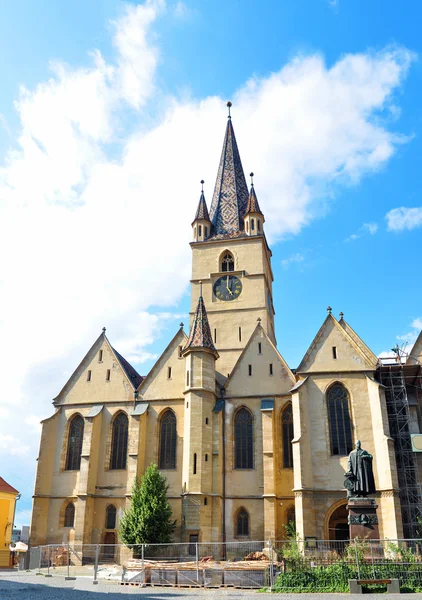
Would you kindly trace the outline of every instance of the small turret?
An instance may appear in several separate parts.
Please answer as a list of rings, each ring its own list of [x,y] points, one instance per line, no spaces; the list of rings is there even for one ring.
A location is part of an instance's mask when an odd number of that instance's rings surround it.
[[[203,188],[204,180],[201,180],[202,189],[200,198],[194,221],[192,222],[193,232],[193,241],[198,242],[205,241],[209,236],[211,232],[211,223],[205,198]]]
[[[245,231],[247,235],[251,236],[256,235],[261,235],[263,232],[263,225],[265,221],[264,216],[260,208],[254,187],[253,180],[254,173],[250,173],[251,179],[251,187],[248,202],[247,209],[244,218]]]

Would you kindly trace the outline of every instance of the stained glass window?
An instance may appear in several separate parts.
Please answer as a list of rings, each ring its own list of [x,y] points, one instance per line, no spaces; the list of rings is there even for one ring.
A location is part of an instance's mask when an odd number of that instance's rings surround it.
[[[65,512],[64,523],[64,527],[74,527],[75,507],[73,503],[69,503],[66,507]]]
[[[329,388],[327,393],[328,415],[329,419],[330,431],[331,451],[332,455],[346,456],[352,451],[352,431],[350,414],[349,409],[349,396],[347,391],[342,384],[336,383]]]
[[[66,463],[66,470],[79,470],[80,468],[84,428],[84,418],[80,415],[75,415],[72,420],[69,427],[68,443]]]
[[[292,440],[293,438],[293,420],[292,405],[289,403],[284,410],[282,414],[282,427],[283,449],[283,468],[293,468]]]
[[[240,536],[245,536],[249,535],[249,516],[246,510],[242,508],[243,509],[240,509],[237,515],[237,535]]]
[[[125,413],[120,412],[114,419],[112,427],[112,440],[110,464],[110,470],[121,469],[126,469],[126,468],[128,437],[128,419]]]
[[[172,410],[167,410],[161,419],[160,432],[160,441],[159,464],[159,469],[176,469],[176,444],[177,440],[176,425],[176,416]]]
[[[251,413],[245,408],[241,408],[236,414],[234,424],[235,446],[235,469],[253,469],[253,423]]]
[[[116,525],[116,507],[113,505],[109,505],[106,510],[106,529],[115,529]]]

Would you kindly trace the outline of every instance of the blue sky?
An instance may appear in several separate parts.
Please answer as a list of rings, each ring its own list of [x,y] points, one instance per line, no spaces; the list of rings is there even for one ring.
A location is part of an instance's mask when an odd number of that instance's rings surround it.
[[[190,225],[200,193],[199,179],[204,178],[207,201],[211,200],[226,120],[225,100],[233,100],[233,122],[246,174],[252,170],[273,253],[274,293],[278,347],[292,368],[297,366],[319,328],[330,303],[336,316],[340,311],[376,354],[408,340],[410,345],[422,325],[421,288],[419,273],[422,225],[420,169],[422,123],[420,106],[421,82],[420,4],[412,0],[399,8],[397,2],[328,0],[171,2],[121,3],[115,1],[58,3],[18,1],[0,4],[0,211],[5,230],[0,246],[9,260],[0,268],[2,360],[7,374],[0,403],[0,474],[23,492],[19,520],[28,522],[40,420],[51,414],[51,402],[105,324],[111,342],[145,375],[182,320],[188,323],[190,260]],[[24,441],[16,415],[24,414]]]

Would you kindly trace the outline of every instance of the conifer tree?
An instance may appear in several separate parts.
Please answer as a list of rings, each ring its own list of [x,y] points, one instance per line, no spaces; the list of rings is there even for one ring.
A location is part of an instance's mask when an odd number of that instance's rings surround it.
[[[168,484],[166,479],[159,471],[156,464],[151,464],[146,470],[140,482],[137,477],[133,487],[130,507],[126,510],[120,522],[119,537],[125,544],[130,545],[165,543],[171,542],[171,537],[177,522],[171,520],[172,512],[167,497]]]

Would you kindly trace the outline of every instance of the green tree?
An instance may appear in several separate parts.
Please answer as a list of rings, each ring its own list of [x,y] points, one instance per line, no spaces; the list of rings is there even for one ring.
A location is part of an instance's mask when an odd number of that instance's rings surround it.
[[[125,544],[130,545],[165,543],[171,542],[171,537],[177,522],[171,520],[172,512],[167,497],[168,484],[166,479],[159,471],[155,464],[151,464],[146,470],[140,482],[136,477],[132,492],[130,508],[126,509],[120,522],[119,537]]]

